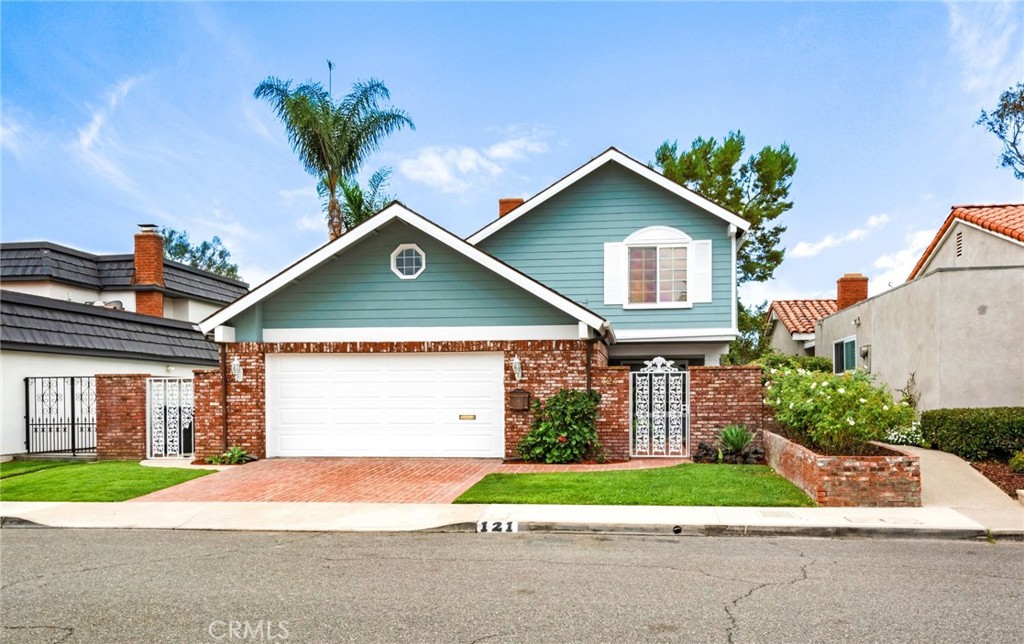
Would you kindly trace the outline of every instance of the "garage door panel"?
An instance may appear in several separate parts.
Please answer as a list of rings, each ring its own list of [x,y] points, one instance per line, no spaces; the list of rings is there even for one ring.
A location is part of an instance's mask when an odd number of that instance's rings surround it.
[[[498,352],[485,353],[373,354],[271,354],[267,356],[267,439],[269,456],[454,456],[501,457],[504,452],[504,420],[503,355]]]

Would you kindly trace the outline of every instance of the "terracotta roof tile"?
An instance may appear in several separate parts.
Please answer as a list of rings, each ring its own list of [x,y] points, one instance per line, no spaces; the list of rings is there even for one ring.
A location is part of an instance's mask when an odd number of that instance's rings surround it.
[[[772,302],[769,313],[774,312],[787,330],[791,333],[814,333],[816,321],[837,312],[837,299],[802,299],[800,300],[777,300]]]
[[[914,279],[926,264],[929,258],[954,221],[958,219],[978,226],[1016,241],[1024,242],[1024,204],[1003,204],[999,205],[963,205],[953,206],[949,215],[921,257],[908,277],[907,281]]]

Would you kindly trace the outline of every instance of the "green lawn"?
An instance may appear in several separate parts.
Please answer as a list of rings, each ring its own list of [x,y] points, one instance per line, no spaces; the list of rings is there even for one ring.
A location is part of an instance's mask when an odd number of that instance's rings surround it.
[[[99,502],[122,501],[140,496],[212,473],[212,470],[199,470],[142,466],[132,461],[109,461],[89,463],[65,463],[24,473],[27,464],[34,463],[38,465],[39,461],[25,461],[17,463],[23,474],[7,477],[9,462],[1,465],[5,478],[0,479],[0,501],[95,501]]]
[[[0,479],[21,475],[41,470],[70,465],[74,463],[73,461],[9,461],[0,464]]]
[[[454,503],[471,503],[597,505],[761,506],[806,507],[815,505],[801,490],[766,466],[711,464],[682,464],[677,466],[651,469],[577,473],[489,474],[458,498]]]

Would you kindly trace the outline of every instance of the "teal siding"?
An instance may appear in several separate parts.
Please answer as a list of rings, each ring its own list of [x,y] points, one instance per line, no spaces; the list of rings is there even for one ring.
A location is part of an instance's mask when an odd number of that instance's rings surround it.
[[[616,329],[731,328],[731,248],[727,223],[614,163],[609,163],[563,191],[507,227],[480,242],[479,247],[612,322]],[[637,230],[655,225],[665,225],[678,228],[696,240],[712,240],[712,303],[694,304],[691,309],[641,309],[625,310],[620,306],[603,304],[604,242],[620,242]]]
[[[256,328],[393,327],[543,325],[575,324],[576,320],[521,288],[496,275],[404,222],[394,221],[262,302],[262,324],[258,324],[259,315],[254,308],[232,320],[238,341],[255,340]],[[402,243],[416,243],[426,254],[426,270],[413,280],[400,280],[391,270],[391,253]]]

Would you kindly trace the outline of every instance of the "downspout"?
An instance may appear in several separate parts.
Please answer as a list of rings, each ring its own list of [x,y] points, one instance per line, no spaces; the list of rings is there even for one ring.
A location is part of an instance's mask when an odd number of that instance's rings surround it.
[[[228,396],[227,359],[226,344],[219,344],[220,362],[221,380],[222,398],[221,402],[222,406],[222,426],[223,452],[228,452]]]

